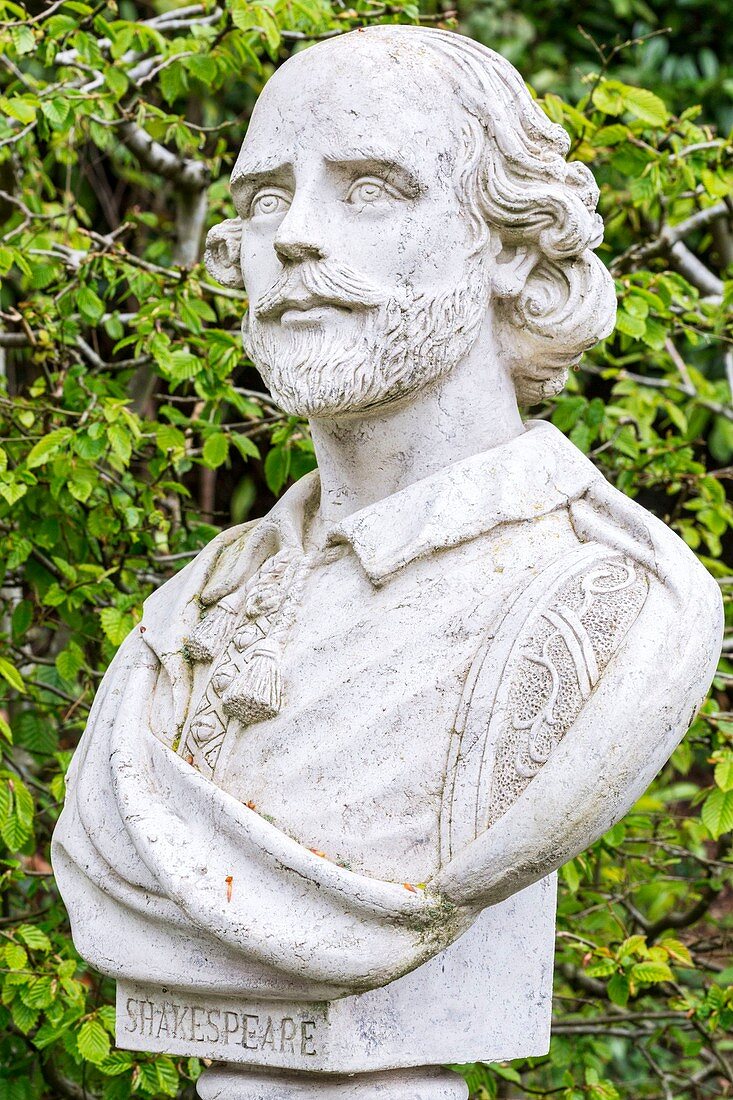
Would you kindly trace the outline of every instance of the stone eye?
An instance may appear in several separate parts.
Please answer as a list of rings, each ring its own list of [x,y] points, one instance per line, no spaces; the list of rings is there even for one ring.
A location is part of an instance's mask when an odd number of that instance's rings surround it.
[[[250,213],[251,216],[268,215],[283,213],[287,210],[290,204],[289,198],[283,193],[275,191],[261,191],[256,194],[251,202]]]
[[[348,193],[348,201],[357,205],[366,205],[375,203],[393,193],[384,181],[374,178],[363,178],[355,182]]]

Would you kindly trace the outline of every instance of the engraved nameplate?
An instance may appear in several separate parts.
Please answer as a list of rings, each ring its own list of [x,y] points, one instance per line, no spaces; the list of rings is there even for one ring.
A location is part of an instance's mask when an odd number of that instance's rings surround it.
[[[183,1054],[216,1060],[265,1065],[272,1061],[280,1065],[311,1063],[316,1069],[324,1055],[328,1028],[326,1005],[320,1003],[259,1001],[217,997],[211,994],[118,982],[117,990],[117,1046],[128,1049]]]

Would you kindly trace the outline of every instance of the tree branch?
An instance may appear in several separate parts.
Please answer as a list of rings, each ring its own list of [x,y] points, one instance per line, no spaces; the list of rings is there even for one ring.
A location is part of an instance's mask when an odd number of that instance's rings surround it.
[[[613,271],[618,272],[631,268],[637,268],[653,257],[671,253],[675,247],[694,232],[708,227],[718,219],[730,216],[730,209],[724,201],[699,211],[675,225],[666,225],[657,237],[645,244],[633,246],[615,260],[612,266]],[[721,293],[719,289],[710,293]],[[710,272],[711,278],[716,279]]]
[[[668,252],[671,265],[692,284],[698,288],[703,294],[718,296],[723,293],[723,282],[708,269],[682,241],[678,240],[669,247]]]
[[[155,140],[138,124],[131,122],[125,122],[120,126],[118,131],[122,141],[147,169],[176,184],[181,189],[194,192],[202,190],[208,186],[209,178],[208,168],[203,162],[182,158],[173,153]]]
[[[60,1072],[51,1056],[41,1061],[41,1071],[46,1082],[56,1095],[71,1100],[91,1100],[89,1093],[81,1086],[68,1078]]]

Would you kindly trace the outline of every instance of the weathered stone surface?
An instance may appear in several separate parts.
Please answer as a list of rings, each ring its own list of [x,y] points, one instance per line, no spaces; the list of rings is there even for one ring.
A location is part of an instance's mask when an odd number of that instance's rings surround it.
[[[118,1045],[128,1048],[165,1051],[248,1065],[329,1073],[363,1073],[393,1067],[503,1060],[546,1051],[549,1037],[554,939],[555,881],[554,874],[483,913],[465,935],[421,967],[385,986],[337,1000],[258,999],[243,995],[218,996],[210,991],[165,988],[148,983],[120,981],[117,988]]]
[[[389,1100],[396,1095],[408,1097],[412,1100],[466,1100],[468,1093],[467,1085],[456,1073],[433,1068],[351,1076],[338,1075],[319,1078],[317,1087],[318,1100]],[[199,1092],[202,1100],[282,1100],[285,1096],[292,1100],[304,1100],[314,1095],[314,1081],[305,1074],[293,1074],[268,1071],[246,1072],[230,1067],[206,1073],[200,1081]]]
[[[213,275],[249,291],[244,343],[284,410],[309,417],[320,469],[291,487],[266,518],[226,531],[146,603],[142,625],[127,639],[104,679],[69,776],[69,794],[54,840],[53,861],[81,954],[118,981],[118,1040],[122,1046],[195,1054],[230,1063],[202,1078],[201,1097],[247,1100],[302,1096],[445,1100],[466,1095],[461,1082],[425,1066],[543,1053],[549,1035],[555,871],[626,813],[683,736],[712,679],[723,630],[719,590],[681,540],[649,513],[608,485],[586,457],[545,421],[523,423],[517,407],[561,389],[568,367],[613,325],[612,281],[592,251],[602,237],[595,184],[584,165],[566,164],[567,136],[539,112],[514,69],[491,51],[445,31],[381,26],[318,45],[292,58],[260,97],[231,182],[239,216],[210,231],[206,257]]]

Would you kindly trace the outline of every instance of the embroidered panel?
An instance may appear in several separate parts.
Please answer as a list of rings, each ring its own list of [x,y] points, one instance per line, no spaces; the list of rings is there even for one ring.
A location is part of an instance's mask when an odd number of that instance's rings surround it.
[[[522,637],[518,659],[507,672],[511,678],[507,697],[506,716],[494,759],[487,826],[492,824],[510,808],[569,730],[640,611],[648,589],[645,571],[628,558],[614,557],[568,579]]]

